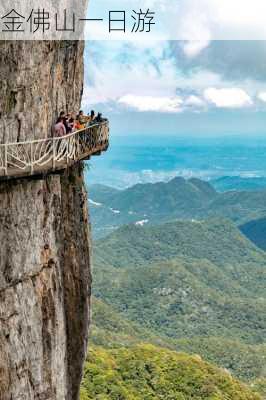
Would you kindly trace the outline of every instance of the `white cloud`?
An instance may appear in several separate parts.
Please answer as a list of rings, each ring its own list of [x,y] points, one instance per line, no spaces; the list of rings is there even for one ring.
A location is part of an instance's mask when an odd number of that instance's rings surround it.
[[[171,4],[172,11],[170,20],[165,29],[171,30],[171,39],[182,40],[197,40],[201,41],[208,40],[261,40],[266,38],[266,26],[265,22],[266,8],[265,0],[180,0],[176,8]]]
[[[204,98],[210,103],[214,105],[219,108],[239,108],[249,106],[253,104],[252,100],[248,94],[242,89],[238,88],[224,88],[220,89],[214,88],[209,88],[204,90]]]
[[[155,103],[158,104],[157,98],[170,99],[175,98],[178,80],[175,62],[173,59],[165,57],[164,53],[168,48],[168,43],[161,42],[159,47],[157,43],[142,43],[138,42],[137,44],[125,42],[89,42],[86,54],[86,84],[83,97],[83,108],[90,108],[93,104],[108,103],[114,106],[117,101],[129,94],[136,97],[149,96],[156,99],[152,103],[156,109]],[[167,108],[176,107],[172,100]]]
[[[152,37],[156,40],[159,39],[199,41],[218,40],[245,40],[266,39],[266,26],[265,22],[266,8],[266,0],[174,0],[116,0],[115,4],[117,9],[125,10],[128,15],[128,32],[113,32],[109,33],[108,24],[108,18],[104,18],[102,23],[97,22],[86,24],[86,29],[87,37],[94,40],[104,39],[108,40],[115,39],[129,40],[127,39],[146,41]],[[138,8],[154,10],[155,14],[156,24],[148,35],[146,32],[136,34],[132,36],[131,32],[131,23],[130,19],[133,9],[140,9]],[[90,0],[89,5],[89,16],[97,18],[105,16],[105,12],[110,9],[110,0]],[[188,53],[193,55],[195,50],[197,52],[197,44],[187,46]]]
[[[210,42],[207,40],[201,41],[197,41],[193,40],[191,41],[185,41],[183,44],[183,51],[186,56],[190,58],[196,57],[198,55],[208,46]]]
[[[266,102],[266,92],[260,92],[259,94],[258,92],[257,98],[263,102]]]
[[[185,99],[184,104],[189,107],[204,107],[205,105],[205,101],[204,103],[203,99],[198,96],[194,95],[190,95]]]
[[[132,108],[141,112],[157,112],[172,113],[176,113],[182,111],[182,104],[183,102],[181,98],[177,96],[173,97],[165,97],[145,96],[141,96],[128,94],[122,97],[118,101],[118,103],[122,104],[128,107]]]
[[[86,58],[86,83],[83,98],[83,106],[86,112],[100,104],[105,106],[105,112],[119,112],[125,108],[146,112],[153,112],[176,113],[186,111],[206,111],[213,106],[220,108],[239,108],[254,105],[254,108],[261,101],[266,102],[266,85],[263,81],[241,78],[233,80],[224,77],[222,73],[211,71],[210,66],[197,65],[197,60],[192,60],[192,67],[185,68],[190,61],[181,57],[180,65],[172,55],[172,49],[167,41],[159,44],[153,42],[149,43],[108,42],[90,42],[87,47]],[[203,49],[203,44],[197,43],[198,49]],[[179,44],[178,50],[183,47],[184,42]],[[185,66],[181,69],[183,61]],[[193,50],[195,55],[197,50]],[[181,54],[177,50],[177,55]]]

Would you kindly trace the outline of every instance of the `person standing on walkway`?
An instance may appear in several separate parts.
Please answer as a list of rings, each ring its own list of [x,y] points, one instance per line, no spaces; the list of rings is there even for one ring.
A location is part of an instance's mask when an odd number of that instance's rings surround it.
[[[63,117],[59,117],[56,124],[55,123],[54,130],[54,136],[59,137],[61,137],[67,134],[66,129],[64,123],[64,119]]]

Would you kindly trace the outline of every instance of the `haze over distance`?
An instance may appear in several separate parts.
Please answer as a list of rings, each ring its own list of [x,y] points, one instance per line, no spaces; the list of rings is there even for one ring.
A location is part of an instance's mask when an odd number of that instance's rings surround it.
[[[266,123],[266,87],[264,66],[266,62],[266,43],[262,41],[207,41],[149,42],[93,41],[87,42],[85,60],[85,88],[83,102],[83,109],[88,112],[92,109],[99,110],[110,119],[111,137],[110,148],[101,161],[93,160],[91,167],[91,180],[119,187],[129,186],[135,183],[170,179],[174,176],[179,175],[186,177],[196,176],[207,180],[225,175],[259,177],[265,175]]]

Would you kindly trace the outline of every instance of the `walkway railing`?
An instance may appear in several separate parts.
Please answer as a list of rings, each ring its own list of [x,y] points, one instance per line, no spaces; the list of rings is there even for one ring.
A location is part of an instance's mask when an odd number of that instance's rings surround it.
[[[0,144],[0,178],[1,180],[10,178],[28,176],[40,174],[45,174],[57,170],[61,170],[66,168],[79,160],[88,159],[90,156],[98,154],[102,151],[107,150],[109,142],[109,125],[107,120],[103,122],[96,123],[76,132],[60,137],[56,137],[37,140],[13,143]]]

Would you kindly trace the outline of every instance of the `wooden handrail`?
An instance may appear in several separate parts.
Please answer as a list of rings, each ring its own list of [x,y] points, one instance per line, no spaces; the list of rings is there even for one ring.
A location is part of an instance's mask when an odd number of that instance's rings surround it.
[[[0,144],[0,180],[34,175],[39,174],[45,174],[55,170],[61,170],[78,161],[89,158],[91,156],[107,150],[109,143],[109,124],[107,120],[102,122],[96,123],[89,125],[83,129],[74,132],[61,137],[55,137],[19,142]]]

